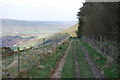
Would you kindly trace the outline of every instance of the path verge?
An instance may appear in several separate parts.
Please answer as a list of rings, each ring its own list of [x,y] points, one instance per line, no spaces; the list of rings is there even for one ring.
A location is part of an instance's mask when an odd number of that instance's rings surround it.
[[[97,78],[104,78],[104,76],[96,65],[92,59],[89,55],[89,53],[84,47],[83,48],[81,43],[82,42],[78,41],[79,45],[80,45],[82,50],[83,50],[84,55],[88,63],[91,67],[93,73],[96,79]]]
[[[66,60],[67,55],[70,48],[71,44],[72,41],[71,41],[67,50],[61,59],[57,64],[55,68],[50,76],[50,78],[60,78],[61,77],[61,73],[65,62]]]

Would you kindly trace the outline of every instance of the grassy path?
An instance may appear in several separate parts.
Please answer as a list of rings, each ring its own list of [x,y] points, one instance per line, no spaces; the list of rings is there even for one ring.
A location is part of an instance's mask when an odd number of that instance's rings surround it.
[[[97,78],[104,78],[104,77],[100,70],[96,65],[95,63],[88,54],[90,53],[83,47],[82,48],[82,49],[84,53],[85,58],[90,66],[91,66],[92,71],[96,79]],[[80,41],[78,41],[80,45],[81,47],[82,45]]]
[[[74,58],[75,68],[76,78],[80,78],[80,65],[78,60],[78,56],[76,54],[76,48],[75,39],[74,42],[74,50],[73,54]]]
[[[109,60],[108,60],[99,54],[97,52],[93,51],[93,49],[89,47],[87,43],[78,39],[72,39],[70,40],[69,40],[58,47],[55,53],[50,53],[46,54],[46,56],[44,60],[40,61],[40,64],[39,64],[31,69],[31,70],[26,73],[27,78],[28,77],[37,78],[106,78],[104,77],[111,78],[117,78],[118,73],[115,71],[118,71],[117,66],[111,66]],[[111,76],[113,77],[110,77]]]
[[[62,76],[60,77],[65,78],[94,78],[94,76],[92,72],[91,68],[87,62],[87,61],[84,55],[83,56],[83,52],[79,44],[78,45],[78,41],[77,40],[79,39],[73,39],[73,41],[69,52],[67,57],[66,62],[63,68],[62,75],[61,73]]]
[[[85,57],[80,45],[78,44],[78,40],[77,39],[75,40],[76,46],[76,55],[77,55],[80,66],[80,78],[94,78],[94,76],[90,66],[89,65],[86,59],[85,58]]]
[[[72,41],[70,49],[67,56],[66,61],[63,68],[61,76],[61,78],[75,78],[76,77],[74,69],[75,69],[74,62],[73,51],[74,53],[73,49],[74,51],[74,45],[73,47],[74,43]]]
[[[56,66],[55,69],[51,75],[50,78],[60,78],[61,76],[61,72],[63,67],[66,60],[66,58],[68,54],[69,48],[70,50],[71,42],[73,41],[71,41],[67,50],[61,59]]]
[[[103,56],[103,55],[98,52],[93,48],[88,45],[85,41],[81,40],[80,40],[82,44],[83,47],[84,45],[84,47],[89,53],[89,55],[98,67],[104,75],[106,78],[119,78],[120,74],[120,69],[119,65],[111,61],[112,60],[108,57]]]

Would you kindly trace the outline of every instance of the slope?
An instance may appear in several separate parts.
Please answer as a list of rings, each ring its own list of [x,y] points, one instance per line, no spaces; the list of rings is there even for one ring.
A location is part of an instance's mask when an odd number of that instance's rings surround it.
[[[78,24],[75,25],[69,28],[59,32],[62,33],[67,33],[71,36],[73,37],[77,37],[77,36],[76,32],[78,28]]]

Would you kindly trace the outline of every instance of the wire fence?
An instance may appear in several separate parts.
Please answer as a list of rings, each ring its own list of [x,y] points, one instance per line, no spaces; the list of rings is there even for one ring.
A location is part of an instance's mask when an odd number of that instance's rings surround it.
[[[119,48],[120,43],[119,45],[117,42],[110,41],[104,40],[106,41],[101,40],[99,41],[92,38],[93,39],[88,38],[84,38],[82,39],[90,45],[88,46],[90,46],[98,52],[104,56],[111,59],[111,61],[116,62],[114,63],[120,64],[120,60],[119,55],[120,57],[119,51],[120,53],[120,46]]]
[[[10,56],[6,56],[3,60],[2,58],[2,78],[17,78],[15,77],[20,76],[20,73],[30,70],[33,66],[39,63],[40,63],[40,62],[44,57],[45,54],[49,53],[53,53],[55,51],[55,47],[56,47],[63,42],[69,38],[70,36],[66,34],[64,35],[58,36],[59,34],[55,36],[57,38],[46,38],[46,39],[44,38],[42,43],[41,43],[37,45],[35,46],[37,47],[32,47],[28,49],[24,48],[23,50],[19,50],[21,49],[18,47],[16,52],[14,52],[14,54]]]

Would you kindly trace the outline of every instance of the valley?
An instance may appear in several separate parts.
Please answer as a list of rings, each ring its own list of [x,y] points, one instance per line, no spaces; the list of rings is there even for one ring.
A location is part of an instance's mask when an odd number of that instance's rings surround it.
[[[0,36],[0,47],[10,47],[14,50],[13,48],[17,47],[21,47],[19,48],[22,49],[26,47],[27,48],[31,47],[36,46],[40,43],[41,43],[44,41],[41,39],[46,38],[47,41],[49,37],[50,39],[50,36],[53,36],[61,31],[66,29],[76,24],[76,22],[72,21],[61,22],[57,22],[41,21],[31,21],[17,20],[5,19],[1,19],[2,21],[2,23],[1,22],[0,24],[2,24],[2,31],[1,29],[2,33],[2,36]]]

